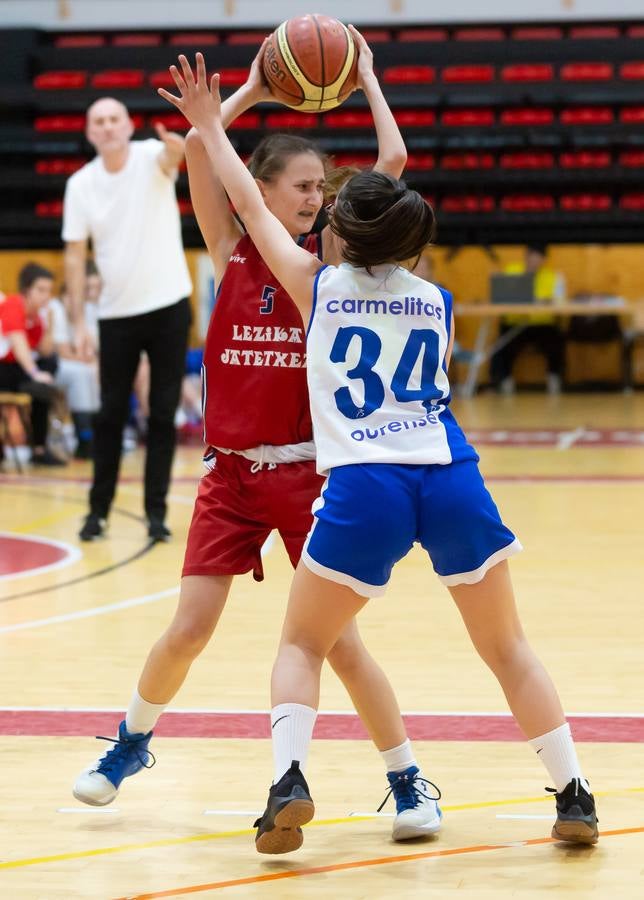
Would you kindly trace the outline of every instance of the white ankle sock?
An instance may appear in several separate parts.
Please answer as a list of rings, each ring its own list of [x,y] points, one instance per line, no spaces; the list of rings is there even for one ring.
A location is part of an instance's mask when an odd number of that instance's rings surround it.
[[[154,729],[159,718],[166,708],[167,704],[153,704],[143,699],[136,689],[130,701],[125,720],[127,731],[131,734],[141,733],[145,734]]]
[[[572,737],[569,724],[567,722],[557,728],[541,736],[531,739],[529,743],[537,753],[541,761],[554,781],[557,792],[562,792],[570,781],[574,778],[580,779],[585,788],[589,788],[588,782],[583,776]]]
[[[274,783],[277,783],[282,776],[290,767],[293,760],[299,761],[301,771],[304,772],[306,766],[308,751],[317,714],[317,710],[301,704],[286,703],[275,706],[271,712],[271,726],[274,768]]]
[[[410,741],[407,738],[401,745],[381,752],[381,756],[385,764],[387,772],[402,772],[412,766],[419,767],[413,753]]]

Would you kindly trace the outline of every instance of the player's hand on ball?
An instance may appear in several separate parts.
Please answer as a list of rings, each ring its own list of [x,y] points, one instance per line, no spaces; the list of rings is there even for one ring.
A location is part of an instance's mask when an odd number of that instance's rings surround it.
[[[269,38],[267,37],[263,42],[251,65],[247,81],[247,86],[251,90],[254,102],[269,101],[276,101],[269,88],[263,73],[263,57]]]
[[[219,74],[212,75],[209,87],[203,54],[197,51],[195,59],[196,63],[196,81],[187,59],[183,54],[178,57],[181,71],[174,65],[170,66],[170,72],[179,92],[178,97],[161,88],[158,89],[159,95],[179,109],[190,123],[197,129],[211,126],[214,120],[220,118],[221,108],[221,100],[219,90]]]
[[[352,25],[347,25],[348,28],[353,38],[359,52],[357,70],[357,78],[356,89],[362,89],[365,78],[374,77],[373,62],[373,54],[367,42],[357,29]]]

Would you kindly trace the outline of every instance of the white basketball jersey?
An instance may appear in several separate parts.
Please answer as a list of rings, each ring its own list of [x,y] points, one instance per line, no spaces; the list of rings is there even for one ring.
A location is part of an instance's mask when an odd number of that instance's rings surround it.
[[[358,463],[443,464],[477,457],[447,407],[450,390],[444,361],[450,337],[452,309],[451,294],[399,267],[388,264],[371,267],[372,274],[344,262],[339,267],[325,266],[317,275],[307,343],[307,373],[319,473],[323,474],[333,467]]]

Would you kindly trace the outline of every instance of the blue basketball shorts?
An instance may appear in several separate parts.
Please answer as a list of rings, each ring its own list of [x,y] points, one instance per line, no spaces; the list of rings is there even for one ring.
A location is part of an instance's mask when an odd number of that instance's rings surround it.
[[[371,597],[384,595],[394,564],[408,553],[414,543],[419,542],[429,555],[436,573],[445,585],[473,584],[481,580],[492,566],[522,550],[520,542],[503,523],[474,460],[444,465],[353,464],[332,469],[313,508],[313,525],[302,552],[302,560],[313,573],[350,587],[361,596]]]

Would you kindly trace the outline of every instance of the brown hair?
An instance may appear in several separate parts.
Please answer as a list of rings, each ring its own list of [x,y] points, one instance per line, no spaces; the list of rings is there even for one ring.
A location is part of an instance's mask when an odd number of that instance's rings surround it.
[[[338,193],[330,223],[332,229],[345,243],[342,251],[345,259],[353,265],[367,268],[384,262],[398,262],[418,256],[433,239],[435,227],[435,216],[431,207],[416,191],[409,189],[405,182],[384,173],[369,171],[354,175]]]
[[[255,149],[248,162],[248,167],[253,177],[262,181],[269,182],[283,171],[291,157],[306,153],[311,153],[318,157],[326,169],[326,157],[316,145],[307,139],[288,134],[270,134],[262,139]]]
[[[362,172],[358,167],[350,165],[344,165],[327,169],[326,174],[324,192],[325,203],[329,203],[334,201],[343,185],[353,176]]]

